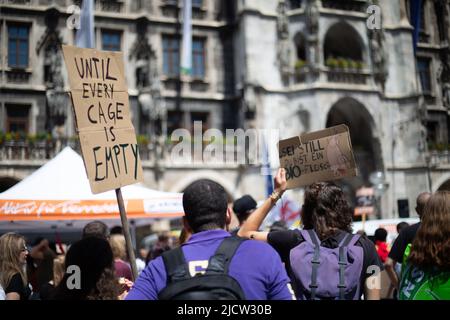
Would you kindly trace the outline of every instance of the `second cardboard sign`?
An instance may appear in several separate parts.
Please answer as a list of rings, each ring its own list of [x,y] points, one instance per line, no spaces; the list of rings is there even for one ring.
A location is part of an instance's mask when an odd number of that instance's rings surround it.
[[[352,149],[348,126],[344,125],[337,126],[314,132],[304,134],[280,141],[278,146],[279,152],[280,166],[286,170],[286,174],[288,189],[309,185],[315,182],[332,180],[347,177],[356,176],[356,166]]]

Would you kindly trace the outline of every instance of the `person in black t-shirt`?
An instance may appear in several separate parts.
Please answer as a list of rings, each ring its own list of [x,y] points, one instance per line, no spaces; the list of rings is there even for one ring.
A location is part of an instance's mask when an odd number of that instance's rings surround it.
[[[53,264],[53,271],[52,280],[42,285],[40,289],[39,296],[41,300],[50,300],[55,292],[55,289],[59,284],[65,273],[65,255],[59,255],[54,259]]]
[[[49,282],[52,278],[53,274],[53,261],[56,257],[56,246],[55,251],[51,249],[50,245],[49,240],[41,237],[35,240],[35,244],[32,248],[26,260],[30,259],[33,266],[31,268],[27,269],[28,273],[28,278],[33,287],[33,292],[37,295],[40,291],[40,287],[45,284]]]
[[[313,229],[319,238],[321,247],[336,248],[351,231],[352,214],[349,206],[341,189],[330,183],[315,183],[307,188],[305,194],[305,202],[302,209],[302,222],[305,229]],[[263,204],[251,214],[238,232],[238,236],[265,241],[272,245],[280,255],[290,275],[292,275],[292,270],[290,264],[290,251],[305,240],[299,230],[291,230],[267,232],[260,232],[256,231],[272,207],[285,191],[287,186],[285,169],[280,169],[274,179],[275,191]],[[365,299],[380,299],[380,290],[366,284],[379,281],[379,274],[369,274],[370,266],[375,266],[382,270],[383,266],[378,256],[373,243],[366,237],[360,237],[355,244],[363,249],[363,259],[360,280],[360,288],[364,288]]]
[[[17,233],[6,233],[0,237],[0,284],[4,289],[6,296],[6,300],[28,300],[31,294],[31,290],[28,285],[26,273],[23,271],[26,264],[26,260],[28,253],[25,238]]]
[[[394,288],[398,289],[399,281],[397,274],[395,271],[395,263],[402,263],[404,254],[406,249],[408,245],[412,243],[418,230],[420,226],[420,222],[402,229],[400,233],[394,242],[391,249],[387,259],[385,263],[386,271],[389,277]],[[415,210],[421,219],[423,211],[427,202],[431,195],[429,192],[423,192],[417,197]]]

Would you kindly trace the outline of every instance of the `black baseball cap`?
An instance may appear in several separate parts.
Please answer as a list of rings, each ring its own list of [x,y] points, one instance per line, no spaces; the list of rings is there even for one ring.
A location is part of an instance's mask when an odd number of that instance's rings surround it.
[[[257,205],[257,202],[249,195],[244,195],[244,196],[236,200],[233,205],[233,210],[239,217],[239,215],[243,215],[247,213],[252,210],[256,209]]]

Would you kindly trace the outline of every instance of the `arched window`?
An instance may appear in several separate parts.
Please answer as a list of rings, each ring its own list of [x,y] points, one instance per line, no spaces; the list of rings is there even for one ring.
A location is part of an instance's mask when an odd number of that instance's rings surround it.
[[[305,65],[306,65],[306,53],[305,38],[303,34],[301,33],[297,33],[294,38],[295,48],[296,58],[295,67],[296,69],[300,68]]]
[[[448,180],[441,185],[438,189],[438,191],[450,191],[450,179]]]
[[[363,63],[362,42],[359,35],[355,29],[347,23],[339,22],[330,27],[325,37],[324,46],[324,59],[327,66],[331,68],[356,68],[358,69],[363,67]]]
[[[349,128],[350,135],[354,154],[356,162],[360,171],[359,178],[365,183],[369,183],[369,177],[372,172],[382,170],[383,166],[383,162],[381,156],[381,146],[378,139],[374,139],[373,132],[374,122],[372,116],[363,104],[351,97],[344,97],[336,102],[332,107],[328,113],[326,127],[330,127],[341,124],[346,124]]]

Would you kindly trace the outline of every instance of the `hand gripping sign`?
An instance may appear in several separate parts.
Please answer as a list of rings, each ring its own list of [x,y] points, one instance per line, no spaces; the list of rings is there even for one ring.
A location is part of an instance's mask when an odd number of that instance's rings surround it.
[[[123,52],[111,52],[80,48],[64,45],[63,50],[66,66],[68,71],[71,93],[77,128],[79,134],[81,149],[91,189],[94,194],[114,189],[142,181],[143,177],[135,131],[130,118],[128,92],[124,77]]]
[[[344,125],[340,125],[318,131],[309,133],[279,141],[279,152],[280,166],[286,170],[286,176],[288,189],[309,185],[315,182],[332,180],[347,177],[356,176],[356,166],[352,149],[348,126]]]

